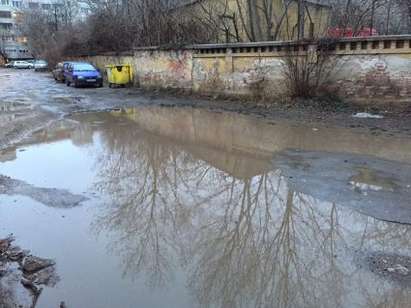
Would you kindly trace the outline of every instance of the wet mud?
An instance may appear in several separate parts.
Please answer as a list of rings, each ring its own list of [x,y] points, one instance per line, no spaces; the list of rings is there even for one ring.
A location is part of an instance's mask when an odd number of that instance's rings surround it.
[[[274,164],[281,169],[294,189],[324,200],[337,203],[342,206],[347,206],[366,215],[382,220],[398,223],[411,224],[411,165],[403,163],[373,158],[375,157],[343,154],[296,151],[290,151],[276,155]]]
[[[62,189],[48,188],[36,187],[32,185],[28,184],[23,181],[17,180],[11,178],[0,174],[0,194],[26,196],[31,198],[47,206],[53,207],[64,208],[69,208],[77,206],[82,202],[88,199],[83,196],[70,193],[69,191]]]
[[[367,265],[371,271],[384,278],[384,279],[388,279],[405,287],[411,288],[411,256],[404,256],[393,254],[386,254],[382,252],[377,253],[373,253],[365,259]]]

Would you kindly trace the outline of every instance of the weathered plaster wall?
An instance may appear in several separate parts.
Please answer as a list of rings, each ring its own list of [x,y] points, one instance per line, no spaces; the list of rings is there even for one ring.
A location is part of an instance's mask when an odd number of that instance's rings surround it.
[[[101,68],[110,63],[124,63],[131,64],[135,75],[134,84],[146,88],[158,88],[165,89],[174,88],[190,90],[203,94],[215,94],[252,97],[271,100],[287,96],[287,90],[284,74],[284,59],[287,54],[286,43],[266,42],[265,43],[218,45],[200,45],[180,50],[160,50],[156,49],[138,50],[131,54],[118,56],[104,55],[85,58]],[[345,100],[364,104],[393,103],[403,107],[411,102],[411,37],[399,37],[374,37],[370,39],[354,39],[341,41],[331,55],[333,59],[330,63],[332,70],[328,71],[329,77],[325,89]],[[294,44],[291,48],[301,54],[306,53],[312,47],[301,44]]]
[[[145,88],[160,88],[164,89],[173,88],[191,89],[192,85],[192,77],[193,53],[188,50],[179,50],[163,51],[154,49],[152,50],[137,50],[131,54],[117,55],[112,55],[108,54],[104,55],[81,57],[85,60],[91,62],[103,71],[105,71],[105,66],[109,64],[128,64],[132,65],[134,78],[133,82],[135,86],[139,86]]]
[[[332,69],[326,72],[330,77],[325,87],[327,91],[347,100],[363,103],[411,102],[411,51],[410,54],[351,55],[335,56],[330,63]],[[282,57],[254,55],[255,56],[217,57],[194,58],[193,69],[193,89],[198,92],[244,95],[263,98],[275,98],[287,95],[287,89],[284,78],[285,63]]]
[[[283,71],[283,59],[276,57],[262,57],[258,55],[252,56],[220,57],[210,58],[206,57],[194,58],[193,69],[193,88],[195,92],[212,93],[220,93],[224,94],[248,96],[262,98],[271,98],[285,95],[285,89]]]
[[[192,85],[192,52],[187,50],[155,51],[137,51],[132,62],[136,76],[135,82],[143,87],[166,88],[176,88],[191,89]]]
[[[341,97],[358,102],[369,103],[411,102],[411,54],[382,54],[378,55],[364,55],[348,56],[340,58],[331,80],[330,89],[335,91]]]

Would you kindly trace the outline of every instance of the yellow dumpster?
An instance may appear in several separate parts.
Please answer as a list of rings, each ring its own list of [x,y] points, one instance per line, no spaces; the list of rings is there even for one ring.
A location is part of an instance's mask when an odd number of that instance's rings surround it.
[[[118,86],[124,86],[132,83],[132,70],[131,65],[126,64],[122,64],[120,65],[110,65],[106,66],[107,74],[109,85],[109,87]]]

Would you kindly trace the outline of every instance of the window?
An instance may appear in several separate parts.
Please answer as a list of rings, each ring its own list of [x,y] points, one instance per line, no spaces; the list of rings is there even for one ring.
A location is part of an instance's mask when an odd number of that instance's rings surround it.
[[[39,3],[35,2],[30,2],[29,4],[29,8],[34,9],[40,8],[39,7]]]
[[[1,4],[4,5],[9,5],[9,3],[10,5],[9,0],[1,0]]]
[[[0,23],[0,29],[6,30],[10,30],[12,28],[12,24],[10,23]]]
[[[43,10],[47,10],[51,9],[51,4],[42,4],[42,8]]]
[[[21,2],[19,1],[12,1],[12,6],[18,8],[22,7],[21,6]]]
[[[77,63],[72,66],[74,70],[79,71],[95,71],[95,68],[91,65],[87,63]]]
[[[11,12],[9,11],[0,11],[0,18],[11,18]]]

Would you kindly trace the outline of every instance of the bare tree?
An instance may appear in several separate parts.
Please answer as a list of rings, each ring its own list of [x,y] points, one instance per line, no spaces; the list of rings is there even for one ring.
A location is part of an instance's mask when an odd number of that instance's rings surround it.
[[[294,46],[289,46],[287,56],[284,61],[283,73],[290,97],[299,98],[326,97],[330,95],[330,93],[324,93],[324,85],[328,82],[331,76],[335,72],[336,68],[330,53],[336,43],[331,39],[322,39],[317,41],[315,45],[308,46],[307,51],[294,50]]]
[[[377,30],[379,34],[390,34],[411,33],[411,0],[405,0],[396,1],[392,0],[346,0],[342,1],[336,0],[330,0],[329,3],[332,7],[332,26],[344,29],[349,29],[353,31],[353,35],[356,35],[365,28],[369,28],[371,36],[373,28]]]
[[[304,38],[304,34],[305,30],[304,28],[305,24],[305,1],[303,0],[298,0],[298,10],[297,15],[298,13],[297,24],[297,29],[298,27],[297,36],[298,40],[300,40]]]
[[[199,22],[204,24],[217,34],[215,41],[237,42],[246,41],[257,41],[278,40],[283,29],[287,28],[291,5],[296,1],[288,0],[280,1],[280,7],[275,6],[276,2],[272,0],[262,0],[258,1],[250,0],[245,1],[237,0],[233,1],[225,0],[197,2],[196,7],[200,9],[194,9],[193,12]],[[224,37],[219,37],[217,33],[224,33]],[[291,38],[292,33],[288,33],[287,37]],[[305,10],[302,10],[303,15]]]
[[[29,45],[34,56],[44,58],[48,61],[51,66],[60,60],[66,45],[71,43],[75,39],[79,32],[76,24],[77,20],[76,18],[79,9],[77,1],[67,0],[63,0],[57,5],[53,4],[48,10],[40,9],[35,9],[25,10],[23,14],[23,20],[19,27],[19,31],[28,38]]]
[[[411,33],[411,0],[400,0],[401,9],[402,7],[406,13],[406,18],[408,27],[407,28],[407,33]]]

